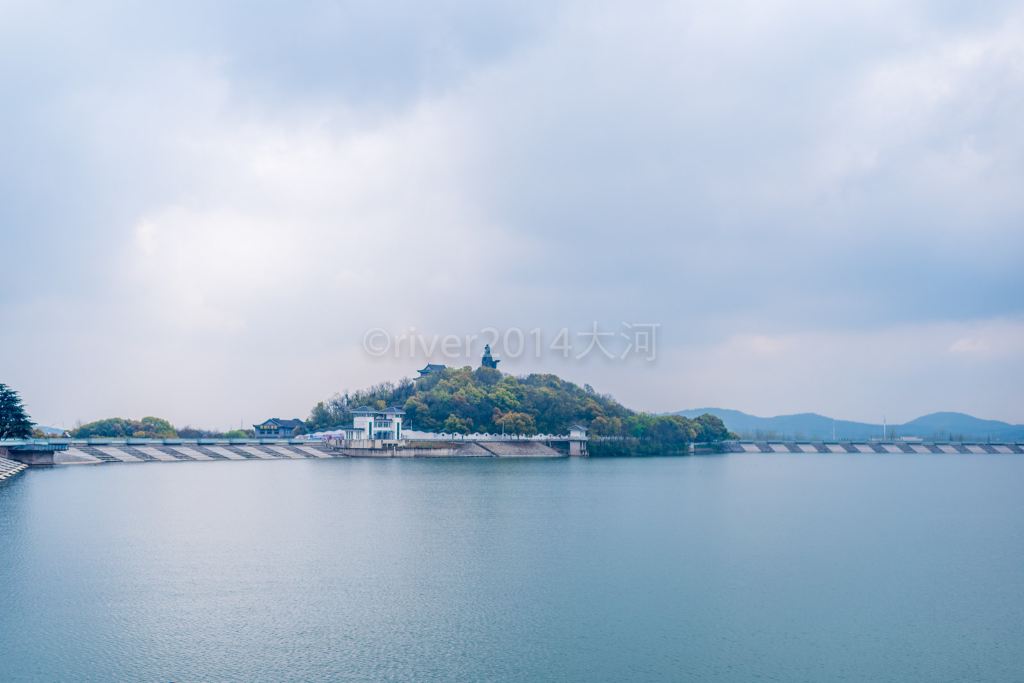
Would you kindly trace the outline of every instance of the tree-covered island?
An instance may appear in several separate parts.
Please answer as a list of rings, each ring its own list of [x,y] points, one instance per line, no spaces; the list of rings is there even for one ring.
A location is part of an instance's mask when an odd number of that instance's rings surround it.
[[[692,419],[674,415],[657,415],[629,410],[608,395],[599,394],[589,385],[580,386],[551,374],[534,374],[518,377],[487,367],[467,368],[441,368],[414,380],[404,379],[397,383],[388,382],[351,393],[341,394],[316,404],[307,421],[307,431],[322,431],[352,424],[352,411],[362,407],[378,409],[393,406],[403,407],[408,428],[422,431],[454,433],[563,434],[576,424],[588,428],[591,439],[589,449],[591,455],[659,455],[685,453],[691,443],[719,443],[730,436],[721,419],[706,414]]]

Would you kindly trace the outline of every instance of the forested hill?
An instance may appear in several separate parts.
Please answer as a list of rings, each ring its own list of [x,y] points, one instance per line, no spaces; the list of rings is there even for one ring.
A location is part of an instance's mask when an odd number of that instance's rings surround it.
[[[580,386],[551,374],[532,374],[518,378],[491,368],[451,368],[412,380],[382,384],[350,394],[336,396],[315,406],[307,422],[309,431],[319,431],[352,424],[351,411],[364,406],[379,409],[392,406],[405,408],[407,428],[424,431],[459,433],[477,432],[529,434],[565,434],[575,423],[588,427],[592,435],[650,439],[671,443],[723,440],[728,434],[718,417],[706,416],[691,419],[678,416],[654,416],[629,410],[611,397],[597,393],[588,385]]]

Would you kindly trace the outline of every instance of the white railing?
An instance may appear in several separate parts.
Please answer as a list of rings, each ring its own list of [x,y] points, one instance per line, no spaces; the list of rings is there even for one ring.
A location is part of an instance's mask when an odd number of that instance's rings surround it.
[[[524,441],[563,441],[570,440],[570,435],[542,434],[533,435],[477,433],[462,434],[456,433],[447,433],[421,432],[414,430],[404,429],[402,433],[404,439],[410,441],[481,441],[492,442],[505,441],[509,442]]]

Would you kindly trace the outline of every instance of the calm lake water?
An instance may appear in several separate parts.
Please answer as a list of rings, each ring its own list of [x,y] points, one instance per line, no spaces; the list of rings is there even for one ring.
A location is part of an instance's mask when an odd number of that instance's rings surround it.
[[[287,680],[694,680],[1007,681],[1024,679],[1024,456],[738,455],[631,460],[481,461],[362,460],[226,462],[85,466],[30,471],[0,486],[0,680],[282,681]]]

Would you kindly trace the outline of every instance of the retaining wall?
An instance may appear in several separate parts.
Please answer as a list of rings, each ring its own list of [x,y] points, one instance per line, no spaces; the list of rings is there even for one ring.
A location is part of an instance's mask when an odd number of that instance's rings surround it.
[[[27,468],[25,464],[5,458],[0,457],[0,482],[14,476]]]

